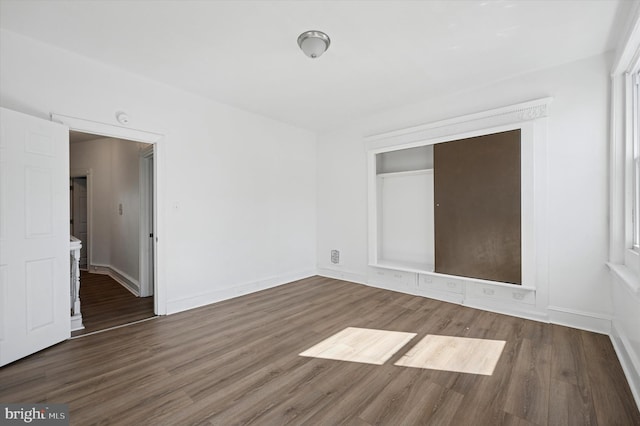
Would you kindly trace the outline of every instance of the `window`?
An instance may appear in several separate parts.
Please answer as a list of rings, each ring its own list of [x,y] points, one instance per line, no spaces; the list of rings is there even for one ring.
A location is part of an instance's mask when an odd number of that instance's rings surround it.
[[[626,267],[625,273],[630,273],[634,280],[640,279],[640,25],[620,54],[611,76],[611,120],[612,130],[610,144],[610,183],[611,187],[610,210],[610,227],[609,266],[614,270],[619,267]]]

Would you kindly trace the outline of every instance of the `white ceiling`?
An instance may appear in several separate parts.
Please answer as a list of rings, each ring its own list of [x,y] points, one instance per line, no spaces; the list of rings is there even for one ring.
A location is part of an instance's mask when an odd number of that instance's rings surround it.
[[[536,69],[549,67],[601,53],[615,47],[624,18],[631,8],[631,2],[615,0],[493,0],[356,1],[63,1],[0,0],[0,27],[31,37],[188,91],[310,130],[321,131],[382,110],[415,102],[450,91],[464,90]],[[325,31],[332,39],[331,48],[319,59],[308,59],[298,48],[296,40],[300,33],[311,29]]]

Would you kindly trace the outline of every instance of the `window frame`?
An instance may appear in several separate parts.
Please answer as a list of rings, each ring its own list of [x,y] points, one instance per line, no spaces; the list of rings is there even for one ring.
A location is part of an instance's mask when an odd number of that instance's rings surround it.
[[[611,137],[610,160],[610,233],[609,266],[621,265],[627,268],[638,281],[640,276],[640,85],[640,27],[638,27],[619,56],[611,75]]]

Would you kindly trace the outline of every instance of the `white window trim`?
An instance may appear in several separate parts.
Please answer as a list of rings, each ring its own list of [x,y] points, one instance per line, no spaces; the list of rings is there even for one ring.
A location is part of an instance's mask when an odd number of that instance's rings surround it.
[[[640,19],[635,19],[625,35],[623,46],[618,52],[611,75],[611,123],[610,146],[610,225],[609,267],[632,288],[637,288],[640,282],[640,249],[634,243],[634,193],[635,189],[634,174],[634,140],[636,129],[636,120],[633,115],[636,89],[635,91],[634,75],[640,71]],[[634,14],[638,15],[640,8],[636,8]]]
[[[635,244],[636,225],[636,220],[634,216],[638,213],[634,205],[636,189],[635,161],[636,129],[636,120],[634,116],[637,100],[636,98],[635,77],[638,71],[637,59],[633,63],[627,71],[622,74],[623,85],[624,111],[623,110],[624,122],[624,130],[623,137],[621,141],[624,154],[623,166],[624,172],[624,178],[623,182],[624,188],[624,247],[624,259],[623,264],[630,269],[637,278],[640,278],[640,254]]]

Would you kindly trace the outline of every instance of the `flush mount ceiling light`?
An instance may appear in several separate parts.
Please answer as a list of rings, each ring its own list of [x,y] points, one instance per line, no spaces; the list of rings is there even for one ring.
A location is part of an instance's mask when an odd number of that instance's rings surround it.
[[[297,42],[302,51],[310,58],[316,58],[321,56],[328,48],[330,44],[330,38],[324,33],[320,31],[306,31],[299,36]]]

